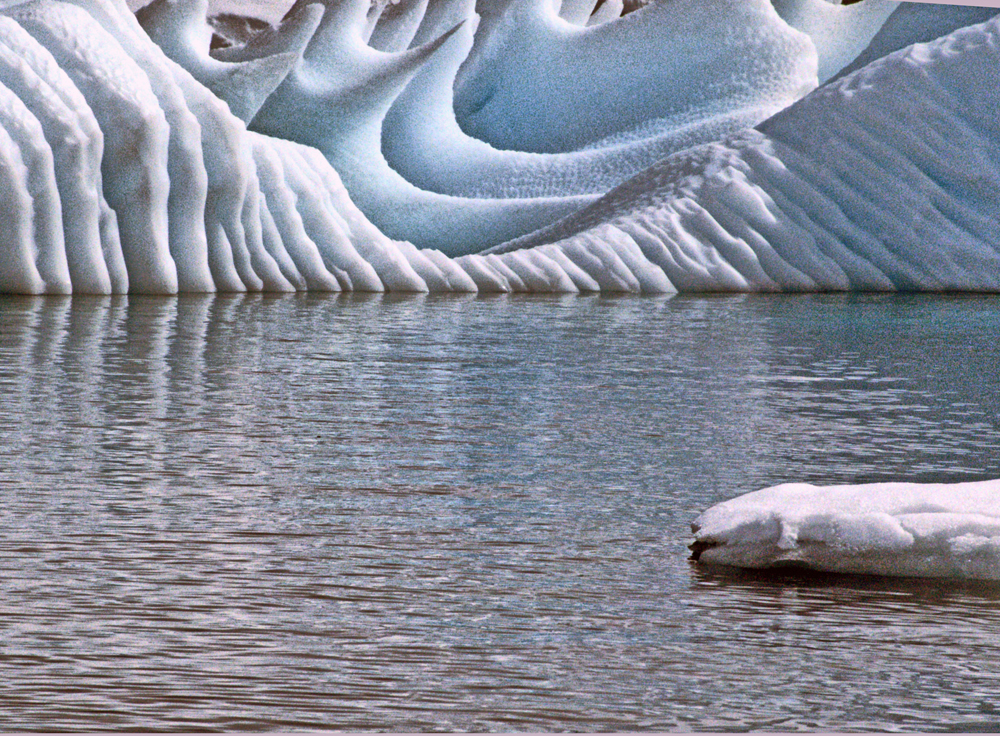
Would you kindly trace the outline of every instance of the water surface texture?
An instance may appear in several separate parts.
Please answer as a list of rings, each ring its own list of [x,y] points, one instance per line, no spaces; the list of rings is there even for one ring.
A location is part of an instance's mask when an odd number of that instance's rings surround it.
[[[957,481],[1000,477],[1000,297],[833,296],[700,298],[319,296],[46,299],[0,299],[0,730],[195,729],[539,730],[796,729],[1000,730],[1000,590],[939,582],[721,574],[696,569],[686,560],[690,522],[703,508],[746,491],[781,482]]]

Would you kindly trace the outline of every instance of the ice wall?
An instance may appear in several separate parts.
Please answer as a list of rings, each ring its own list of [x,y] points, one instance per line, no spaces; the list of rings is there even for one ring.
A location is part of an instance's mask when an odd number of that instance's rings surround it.
[[[6,229],[0,287],[6,293],[125,292],[157,293],[300,289],[425,290],[476,289],[460,267],[385,238],[354,206],[329,163],[314,151],[250,133],[226,104],[154,44],[119,0],[40,1],[9,5],[0,19],[0,81],[10,86],[0,90],[0,174],[9,182],[3,207],[13,226]]]
[[[0,236],[0,291],[11,293],[339,290],[630,291],[998,288],[996,107],[997,28],[982,9],[914,11],[885,0],[843,6],[819,0],[722,0],[722,5],[679,0],[629,4],[588,0],[398,0],[300,0],[283,22],[239,46],[210,51],[204,0],[156,0],[134,17],[122,0],[10,0],[0,3],[0,204],[9,225]],[[873,62],[845,76],[857,58]],[[821,79],[843,75],[811,93]]]
[[[702,564],[755,568],[793,567],[844,573],[977,579],[1000,581],[1000,480],[974,483],[946,484],[885,483],[854,486],[819,487],[806,484],[786,484],[746,494],[707,509],[691,526],[695,534],[692,558]]]

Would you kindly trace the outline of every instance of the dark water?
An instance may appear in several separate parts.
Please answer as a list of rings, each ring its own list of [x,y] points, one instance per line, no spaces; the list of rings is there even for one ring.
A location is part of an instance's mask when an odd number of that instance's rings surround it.
[[[705,298],[464,298],[291,296],[157,299],[6,299],[0,310],[0,730],[195,729],[539,730],[798,729],[1000,730],[1000,590],[940,583],[710,574],[687,563],[688,524],[703,508],[736,494],[783,481],[968,480],[1000,477],[1000,298],[828,296]]]

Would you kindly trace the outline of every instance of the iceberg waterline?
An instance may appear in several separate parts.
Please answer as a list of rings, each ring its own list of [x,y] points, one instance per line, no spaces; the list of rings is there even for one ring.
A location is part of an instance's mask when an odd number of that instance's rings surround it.
[[[158,293],[261,290],[566,291],[999,290],[1000,286],[1000,156],[995,77],[1000,65],[996,11],[868,0],[845,6],[821,0],[721,0],[657,0],[623,15],[623,4],[585,0],[433,0],[297,2],[283,22],[240,46],[211,51],[205,0],[157,0],[134,16],[122,0],[8,0],[0,5],[0,203],[8,224],[0,234],[0,293]]]
[[[709,508],[694,523],[693,559],[703,564],[756,568],[795,567],[834,572],[919,577],[942,577],[1000,581],[1000,480],[969,483],[943,484],[885,483],[854,486],[819,487],[806,484],[786,484],[746,494]]]

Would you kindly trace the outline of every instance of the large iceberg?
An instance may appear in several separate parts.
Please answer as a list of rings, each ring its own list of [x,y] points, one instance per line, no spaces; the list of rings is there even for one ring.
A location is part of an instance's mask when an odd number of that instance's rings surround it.
[[[213,49],[206,0],[153,0],[134,15],[123,0],[0,0],[0,204],[8,225],[0,234],[0,291],[10,293],[344,290],[451,291],[759,291],[847,289],[1000,290],[998,100],[997,10],[866,0],[845,5],[827,0],[653,0],[644,3],[607,0],[298,0],[279,25],[247,24],[249,38]]]
[[[787,484],[749,493],[709,508],[691,525],[695,534],[692,558],[701,564],[756,568],[803,568],[821,571],[897,576],[942,577],[1000,581],[1000,480],[971,483],[941,484],[884,483],[855,486],[818,487],[806,484]]]

